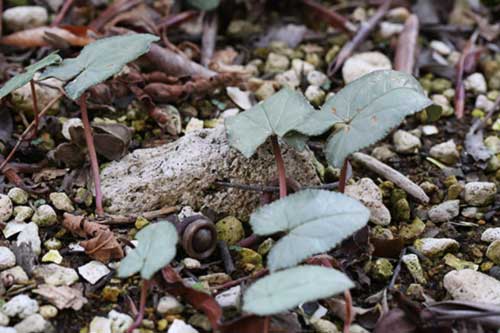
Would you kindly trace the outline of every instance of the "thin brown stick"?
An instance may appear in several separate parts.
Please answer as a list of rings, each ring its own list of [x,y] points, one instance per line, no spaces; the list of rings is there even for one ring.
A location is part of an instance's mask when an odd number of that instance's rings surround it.
[[[202,45],[201,56],[201,64],[207,68],[211,60],[214,53],[216,42],[218,27],[218,19],[217,12],[209,12],[205,14],[203,25]]]
[[[335,12],[334,10],[327,8],[314,0],[302,0],[302,3],[306,5],[310,9],[314,11],[319,17],[333,27],[340,29],[348,33],[352,33],[356,31],[355,25],[343,16]]]
[[[66,0],[63,5],[59,12],[51,24],[52,27],[58,26],[62,21],[74,2],[74,0]]]
[[[459,60],[456,66],[455,91],[454,104],[455,110],[455,114],[458,120],[464,116],[465,100],[465,89],[463,81],[463,76],[465,72],[466,63],[468,62],[468,58],[473,55],[476,50],[475,45],[478,35],[477,31],[470,38],[467,42],[462,52]]]
[[[30,80],[30,85],[32,96],[33,107],[34,115],[34,120],[35,124],[34,125],[33,136],[36,137],[37,135],[38,130],[39,126],[39,116],[40,118],[39,112],[36,93],[35,84],[33,80]]]
[[[228,289],[235,286],[240,284],[250,279],[256,279],[268,274],[269,270],[266,268],[258,271],[251,275],[245,276],[241,278],[235,280],[229,281],[223,284],[218,286],[210,287],[210,289],[215,291],[216,294],[222,291],[223,290]]]
[[[118,224],[123,224],[134,223],[138,217],[143,217],[146,219],[150,220],[164,216],[174,213],[178,211],[178,206],[174,206],[170,207],[165,207],[158,210],[127,215],[106,215],[97,222],[111,225]]]
[[[96,215],[102,216],[104,215],[104,211],[102,203],[102,196],[98,161],[92,134],[92,130],[90,124],[87,111],[86,94],[83,94],[80,98],[80,102],[81,116],[83,124],[85,137],[88,150],[92,173],[93,175],[95,191],[96,211]]]
[[[3,0],[0,0],[0,37],[2,37],[3,33],[2,27],[3,25]]]
[[[116,16],[121,13],[129,10],[143,2],[140,0],[123,0],[121,1],[116,1],[111,5],[107,7],[107,9],[100,13],[98,17],[89,24],[89,29],[96,31],[101,30],[110,20]]]
[[[185,11],[180,13],[171,15],[159,21],[156,26],[158,30],[159,29],[167,27],[172,27],[180,24],[190,20],[198,16],[200,12],[192,10],[188,10],[190,11]]]
[[[347,181],[349,165],[350,165],[349,159],[346,158],[344,161],[341,171],[340,175],[339,184],[338,188],[340,193],[344,193]]]
[[[345,311],[346,311],[344,323],[343,332],[346,333],[350,333],[350,329],[352,321],[352,298],[351,294],[349,290],[344,291],[345,307]]]
[[[419,30],[419,21],[417,15],[410,15],[405,22],[404,28],[399,37],[397,45],[394,63],[396,70],[408,73],[409,74],[413,74],[418,47],[417,46],[417,42]]]
[[[383,4],[379,7],[375,14],[363,25],[359,28],[353,39],[344,45],[335,59],[330,64],[327,72],[329,77],[333,77],[343,64],[351,55],[356,49],[369,35],[371,33],[388,10],[391,4],[391,0],[385,0]]]
[[[132,333],[136,328],[140,327],[141,324],[144,317],[145,308],[150,282],[149,280],[143,280],[143,283],[141,289],[140,302],[139,311],[133,324],[128,328],[127,333]]]
[[[4,171],[3,170],[9,161],[10,161],[21,144],[26,138],[29,133],[31,133],[31,132],[35,125],[35,121],[34,121],[30,123],[30,124],[24,131],[21,135],[13,148],[9,154],[2,162],[0,165],[0,171]],[[39,118],[46,114],[51,107],[63,96],[63,94],[59,94],[51,100],[39,114]]]
[[[286,176],[286,171],[280,147],[276,136],[272,136],[271,139],[272,146],[275,157],[278,172],[279,180],[280,194],[280,198],[282,198],[286,197],[287,193]]]

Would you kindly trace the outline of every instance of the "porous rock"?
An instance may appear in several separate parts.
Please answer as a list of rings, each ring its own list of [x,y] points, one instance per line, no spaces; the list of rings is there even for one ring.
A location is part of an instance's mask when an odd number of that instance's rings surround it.
[[[266,144],[260,147],[254,155],[248,159],[229,146],[223,126],[212,129],[205,129],[192,132],[174,142],[154,148],[136,150],[119,161],[111,162],[102,172],[102,189],[107,205],[107,213],[121,213],[142,212],[158,208],[177,204],[188,205],[196,209],[209,208],[221,214],[245,218],[259,205],[259,192],[247,191],[234,188],[218,187],[213,185],[216,180],[227,180],[234,183],[251,184],[268,184],[277,178],[275,162],[270,145]],[[319,183],[312,160],[312,155],[309,151],[298,152],[282,144],[287,175],[305,186]]]

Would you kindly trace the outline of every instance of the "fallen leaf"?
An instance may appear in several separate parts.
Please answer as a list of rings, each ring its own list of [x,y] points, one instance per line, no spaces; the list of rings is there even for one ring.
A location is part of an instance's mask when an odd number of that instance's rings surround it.
[[[123,251],[114,234],[109,228],[108,226],[93,222],[87,221],[84,216],[78,216],[66,213],[65,212],[63,221],[62,223],[64,227],[74,234],[81,237],[89,237],[90,239],[80,243],[85,250],[86,254],[92,258],[100,261],[106,263],[113,259],[121,259],[124,255]]]
[[[68,29],[57,27],[44,26],[17,32],[6,36],[0,39],[0,44],[25,48],[47,46],[51,45],[49,42],[50,38],[54,36],[66,42],[72,46],[84,46],[92,42],[95,39],[88,37],[74,34],[73,32]]]
[[[58,287],[46,284],[38,285],[38,288],[33,290],[33,292],[43,297],[50,303],[54,305],[61,310],[65,309],[70,308],[76,311],[80,310],[87,302],[87,299],[82,295],[82,291],[68,286],[60,286]]]

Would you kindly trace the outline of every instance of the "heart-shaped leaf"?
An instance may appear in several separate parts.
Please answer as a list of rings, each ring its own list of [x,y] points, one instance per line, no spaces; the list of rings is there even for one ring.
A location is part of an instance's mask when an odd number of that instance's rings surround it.
[[[131,34],[129,35],[117,36],[101,39],[85,46],[78,56],[79,57],[64,60],[60,66],[53,66],[46,69],[42,74],[42,78],[54,77],[64,81],[73,80],[65,86],[65,90],[68,96],[74,100],[78,99],[85,90],[94,85],[104,81],[113,75],[118,73],[126,64],[134,60],[149,51],[150,44],[160,39],[158,37],[150,34]]]
[[[354,286],[350,279],[344,274],[334,269],[318,266],[299,266],[274,273],[261,279],[251,285],[245,293],[243,309],[244,311],[264,316],[279,313],[290,309],[302,303],[324,298],[329,297],[342,292]]]
[[[225,119],[226,130],[229,142],[233,147],[237,149],[247,158],[253,155],[258,147],[265,142],[268,137],[272,135],[277,135],[293,146],[299,149],[303,148],[306,136],[319,135],[331,127],[332,123],[328,123],[317,120],[324,115],[314,109],[304,97],[299,93],[288,88],[284,88],[269,98],[246,111],[234,116]]]
[[[118,277],[128,277],[140,271],[142,279],[149,279],[158,271],[167,265],[175,257],[176,251],[176,246],[178,239],[176,228],[170,222],[158,222],[147,226],[136,234],[136,238],[138,241],[138,246],[133,250],[129,252],[125,258],[121,262],[118,271]]]
[[[35,73],[44,68],[50,65],[56,64],[61,62],[61,57],[55,53],[51,53],[51,54],[47,56],[39,61],[27,67],[24,73],[19,74],[15,76],[5,83],[5,84],[0,90],[0,99],[4,97],[13,91],[23,86],[33,79]]]
[[[343,194],[321,190],[303,190],[260,208],[251,215],[250,223],[255,234],[260,235],[270,235],[279,232],[287,233],[272,248],[268,257],[268,266],[271,271],[293,266],[312,255],[330,250],[351,234],[365,226],[369,218],[369,210],[358,201]]]
[[[187,0],[187,1],[191,6],[203,11],[208,11],[214,9],[219,6],[220,2],[220,0]]]
[[[329,122],[341,124],[340,128],[329,138],[325,151],[328,162],[337,167],[341,167],[345,158],[349,155],[382,139],[391,129],[400,124],[405,117],[421,110],[432,104],[425,94],[418,81],[411,75],[401,72],[389,70],[371,72],[352,82],[335,95],[326,101],[320,112]]]

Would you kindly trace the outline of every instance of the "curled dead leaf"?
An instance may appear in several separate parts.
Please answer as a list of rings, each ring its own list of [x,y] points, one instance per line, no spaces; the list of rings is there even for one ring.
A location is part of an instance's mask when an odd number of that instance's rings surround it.
[[[0,39],[0,44],[25,48],[46,46],[51,45],[51,40],[60,42],[63,41],[72,46],[84,46],[95,40],[85,35],[78,35],[74,33],[75,29],[56,27],[51,27],[45,26],[16,32]]]
[[[106,263],[113,259],[120,259],[124,257],[123,251],[113,232],[109,228],[108,226],[93,222],[87,221],[84,216],[78,216],[66,213],[64,215],[63,226],[73,234],[83,238],[86,237],[91,239],[80,242],[81,246],[85,249],[86,254],[92,258],[100,261]]]

